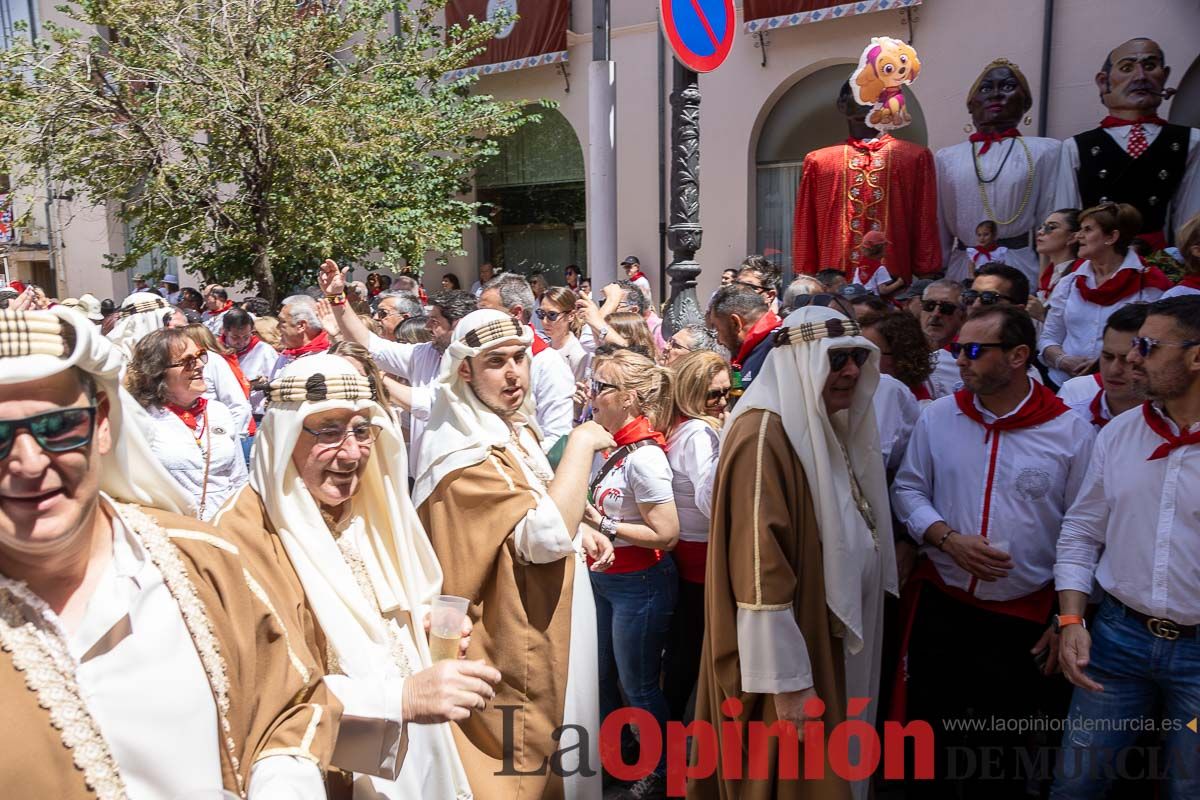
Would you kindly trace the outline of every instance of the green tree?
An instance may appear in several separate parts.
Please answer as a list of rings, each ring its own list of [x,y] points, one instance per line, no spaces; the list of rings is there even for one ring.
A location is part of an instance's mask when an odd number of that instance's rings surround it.
[[[36,42],[19,42],[0,55],[5,80],[0,86],[0,152],[14,169],[16,189],[47,179],[71,188],[87,202],[107,205],[132,231],[126,254],[108,257],[110,269],[127,270],[156,246],[185,259],[188,269],[219,283],[251,282],[269,299],[296,282],[307,282],[325,256],[352,261],[373,253],[384,267],[420,263],[426,250],[458,250],[462,229],[478,220],[476,204],[460,199],[476,167],[496,153],[496,141],[532,119],[519,105],[469,91],[472,78],[447,79],[476,54],[503,20],[444,31],[435,21],[447,0],[325,0],[82,0],[59,9],[71,19],[67,26],[47,23]]]

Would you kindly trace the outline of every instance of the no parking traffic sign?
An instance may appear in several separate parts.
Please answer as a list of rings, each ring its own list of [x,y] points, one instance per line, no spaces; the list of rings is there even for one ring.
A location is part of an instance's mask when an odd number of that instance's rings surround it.
[[[736,15],[733,0],[660,0],[660,15],[664,34],[676,57],[684,66],[696,72],[711,72],[723,63],[732,48],[736,23]]]

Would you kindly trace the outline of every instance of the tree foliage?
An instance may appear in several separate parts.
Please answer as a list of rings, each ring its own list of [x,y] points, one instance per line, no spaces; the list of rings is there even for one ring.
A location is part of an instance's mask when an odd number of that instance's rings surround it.
[[[229,284],[249,280],[272,301],[279,290],[306,281],[325,256],[352,261],[373,253],[383,265],[419,264],[426,250],[458,250],[463,228],[477,221],[477,205],[460,199],[476,167],[496,152],[496,141],[538,117],[521,113],[521,105],[470,92],[471,78],[447,79],[477,54],[502,20],[443,31],[436,21],[447,0],[353,0],[298,3],[294,0],[83,0],[60,8],[70,24],[46,24],[36,41],[17,44],[0,56],[7,78],[0,86],[0,150],[10,164],[26,166],[13,174],[68,185],[89,203],[106,204],[132,231],[126,254],[108,258],[111,269],[128,269],[155,246],[180,257],[206,280]]]

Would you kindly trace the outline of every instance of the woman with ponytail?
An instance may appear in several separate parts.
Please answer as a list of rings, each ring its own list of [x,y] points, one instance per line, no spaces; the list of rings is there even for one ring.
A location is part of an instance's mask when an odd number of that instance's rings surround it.
[[[621,705],[618,686],[622,687],[630,705],[651,712],[664,734],[670,711],[660,683],[662,655],[677,597],[678,576],[669,552],[679,538],[679,524],[663,432],[669,429],[673,412],[670,372],[639,353],[625,349],[596,353],[590,387],[594,420],[612,434],[618,446],[612,451],[598,453],[592,467],[584,521],[611,539],[616,549],[613,564],[605,572],[591,572],[596,605],[602,719]],[[633,796],[651,796],[665,788],[665,750],[654,772],[630,789]]]

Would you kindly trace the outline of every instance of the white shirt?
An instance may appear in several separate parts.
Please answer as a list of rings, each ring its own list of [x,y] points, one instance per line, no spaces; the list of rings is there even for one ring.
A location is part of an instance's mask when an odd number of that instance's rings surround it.
[[[1091,592],[1093,576],[1104,590],[1129,607],[1146,614],[1167,618],[1184,625],[1200,624],[1200,476],[1200,445],[1175,448],[1167,457],[1148,462],[1149,456],[1165,441],[1146,424],[1141,405],[1118,416],[1098,435],[1087,477],[1061,528],[1055,570],[1056,589]],[[1170,429],[1178,435],[1180,429],[1168,419]]]
[[[630,522],[636,524],[645,524],[638,504],[659,504],[673,501],[672,469],[662,448],[652,445],[646,445],[630,453],[616,466],[607,473],[595,490],[594,503],[602,513],[617,522]],[[595,456],[590,474],[592,480],[607,460],[599,451]],[[618,537],[614,544],[616,548],[636,546]]]
[[[962,386],[961,376],[954,356],[943,347],[934,352],[935,364],[934,370],[926,381],[926,386],[932,399],[935,400],[952,394]]]
[[[130,800],[161,800],[201,791],[217,792],[222,786],[217,709],[210,684],[177,603],[143,546],[114,512],[112,558],[100,578],[76,630],[68,634],[51,610],[46,617],[63,637],[75,664],[75,677],[85,701],[119,767]],[[250,799],[271,797],[313,800],[326,797],[322,777],[311,761],[289,756],[269,756],[253,765]],[[15,582],[1,575],[0,584],[12,587]],[[109,499],[102,495],[101,502],[111,508]]]
[[[549,346],[531,358],[531,387],[536,407],[536,419],[543,435],[542,446],[545,452],[549,452],[560,438],[570,433],[573,420],[573,398],[575,387],[575,377],[565,358],[556,350]]]
[[[879,287],[892,281],[893,279],[885,265],[880,265],[868,281],[864,282],[862,279],[862,271],[859,267],[855,269],[851,283],[863,285],[867,290],[879,295]]]
[[[1058,173],[1061,145],[1058,140],[1039,137],[1022,137],[993,143],[986,153],[978,157],[979,170],[986,179],[997,178],[984,186],[994,220],[1007,220],[1020,211],[1015,220],[1007,225],[998,225],[997,238],[1001,240],[1026,235],[1040,224],[1057,206],[1053,203],[1056,177]],[[937,175],[939,231],[947,277],[960,280],[968,276],[968,258],[965,251],[954,249],[955,238],[964,244],[975,241],[975,230],[979,223],[989,217],[981,199],[974,156],[983,145],[966,141],[937,151],[934,158]],[[1022,270],[1035,286],[1040,267],[1036,251],[1029,246],[1010,249],[1006,256],[1006,263]],[[1028,147],[1033,163],[1032,187],[1027,201],[1023,206],[1030,169],[1023,144]]]
[[[924,531],[941,520],[963,535],[984,535],[991,541],[1007,544],[1015,566],[1006,577],[992,582],[979,581],[956,564],[949,554],[931,546],[922,547],[947,585],[966,590],[981,599],[1003,601],[1023,597],[1048,585],[1053,579],[1055,545],[1063,518],[1084,479],[1094,436],[1091,426],[1070,412],[1035,427],[993,433],[985,443],[985,429],[961,411],[952,396],[934,401],[925,409],[913,430],[908,449],[892,487],[893,510],[917,542],[924,545]],[[989,423],[997,419],[974,398],[975,406]],[[1018,412],[1033,394],[1032,382],[1029,395],[1009,416]]]
[[[991,251],[986,253],[982,252],[976,247],[967,247],[965,251],[968,257],[976,270],[990,263],[1007,263],[1005,259],[1008,253],[1008,248],[1002,246],[998,246]]]
[[[258,378],[269,378],[279,357],[278,351],[265,342],[259,341],[244,354],[239,356],[239,363],[242,369],[244,377],[251,382]],[[252,390],[250,396],[252,414],[261,415],[265,412],[265,392]]]
[[[1200,294],[1200,289],[1197,289],[1180,285],[1176,285],[1164,293],[1160,299],[1167,299],[1173,297],[1195,295]]]
[[[672,474],[672,491],[676,505],[682,541],[706,542],[708,538],[714,483],[719,454],[719,433],[701,419],[688,419],[673,430],[669,438],[666,455]]]
[[[223,331],[223,320],[228,310],[222,311],[215,314],[206,310],[201,314],[202,322],[215,336],[220,337]]]
[[[557,349],[560,354],[567,362],[576,381],[585,381],[592,357],[584,348],[579,338],[571,333],[562,347]]]
[[[1170,227],[1176,230],[1200,210],[1200,129],[1192,128],[1190,132],[1184,176],[1171,204]],[[1060,164],[1056,182],[1054,208],[1081,208],[1081,201],[1077,180],[1077,171],[1080,165],[1078,145],[1072,136],[1063,142]],[[1103,129],[1127,153],[1132,125]],[[1162,129],[1158,124],[1142,124],[1148,146],[1154,143]]]
[[[198,510],[203,496],[204,512],[201,518],[206,520],[215,515],[227,498],[248,481],[248,473],[238,434],[228,409],[218,401],[209,400],[206,405],[208,430],[202,417],[198,430],[200,438],[172,411],[158,407],[148,409],[150,422],[145,431],[153,453],[177,482],[194,498]],[[207,473],[207,492],[205,492],[205,449],[211,441],[211,452]]]
[[[894,470],[898,469],[905,453],[912,430],[921,414],[922,408],[908,387],[891,375],[881,374],[879,383],[873,398],[873,402],[884,462],[886,470]]]
[[[1106,396],[1102,387],[1096,379],[1098,375],[1086,375],[1073,378],[1069,380],[1061,386],[1058,395],[1063,402],[1089,424],[1093,424],[1091,406],[1097,395],[1101,396],[1100,407],[1101,417],[1106,420],[1111,420],[1113,416],[1107,402]]]
[[[1091,289],[1097,287],[1090,259],[1079,266],[1076,272],[1058,283],[1051,295],[1050,305],[1038,344],[1041,354],[1050,346],[1059,346],[1069,356],[1086,356],[1095,360],[1100,355],[1105,324],[1112,313],[1127,304],[1137,302],[1151,302],[1160,298],[1164,291],[1154,288],[1144,288],[1108,306],[1101,306],[1084,299],[1076,287],[1076,277],[1083,276]],[[1118,269],[1108,280],[1113,280],[1121,270],[1131,269],[1141,271],[1142,263],[1132,248],[1126,255]],[[1050,367],[1052,381],[1061,385],[1070,377],[1066,372]]]
[[[247,396],[232,369],[220,353],[210,351],[208,360],[204,368],[204,378],[206,389],[203,396],[211,400],[216,400],[227,408],[232,417],[236,433],[241,436],[248,435],[252,412],[251,401]]]
[[[368,344],[369,354],[381,370],[407,380],[411,386],[418,388],[432,384],[436,379],[440,370],[442,355],[431,342],[412,344],[387,340],[370,333]],[[410,475],[416,475],[416,458],[428,416],[428,395],[414,392],[414,406],[409,418],[409,440],[408,447],[410,466]]]
[[[653,301],[651,292],[651,288],[648,280],[644,274],[631,282],[641,290],[644,296],[647,305],[653,305]]]

